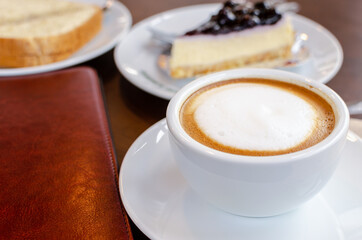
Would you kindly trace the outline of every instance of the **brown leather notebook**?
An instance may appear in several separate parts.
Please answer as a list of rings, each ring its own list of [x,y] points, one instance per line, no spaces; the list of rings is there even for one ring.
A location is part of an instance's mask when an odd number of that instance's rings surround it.
[[[19,77],[0,78],[0,239],[132,239],[128,221],[119,196],[116,161],[98,78],[95,71],[85,66],[51,73]]]

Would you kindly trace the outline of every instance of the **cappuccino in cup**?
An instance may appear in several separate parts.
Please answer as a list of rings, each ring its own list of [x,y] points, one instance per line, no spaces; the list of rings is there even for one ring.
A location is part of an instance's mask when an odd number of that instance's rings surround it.
[[[335,115],[332,107],[327,100],[316,93],[312,89],[286,82],[256,78],[239,78],[211,84],[200,89],[187,98],[180,110],[180,121],[183,128],[192,138],[206,146],[224,152],[235,154],[253,156],[267,156],[285,154],[303,150],[320,142],[324,139],[333,131],[335,124]]]
[[[338,164],[346,139],[349,123],[349,112],[344,102],[334,91],[323,84],[293,73],[271,69],[256,69],[244,68],[215,73],[198,78],[179,90],[169,103],[166,116],[170,149],[180,171],[192,189],[205,200],[224,211],[234,214],[253,217],[275,216],[295,209],[317,194],[330,179]]]

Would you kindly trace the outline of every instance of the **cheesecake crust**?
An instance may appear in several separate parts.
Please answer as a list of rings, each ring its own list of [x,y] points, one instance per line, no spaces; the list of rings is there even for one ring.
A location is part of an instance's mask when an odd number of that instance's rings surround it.
[[[244,56],[230,60],[209,65],[179,66],[171,69],[170,74],[173,78],[188,78],[209,73],[225,70],[244,67],[248,66],[259,67],[270,67],[274,64],[283,60],[291,57],[291,45],[288,45],[281,48],[263,53],[246,57]]]

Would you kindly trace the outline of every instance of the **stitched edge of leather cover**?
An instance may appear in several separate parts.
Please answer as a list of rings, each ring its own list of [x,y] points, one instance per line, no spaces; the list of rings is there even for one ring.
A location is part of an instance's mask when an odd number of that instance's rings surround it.
[[[103,104],[103,115],[102,113],[104,128],[104,133],[107,139],[107,142],[110,160],[111,160],[112,164],[113,173],[115,178],[115,185],[119,199],[121,199],[119,190],[118,179],[118,171],[116,166],[117,166],[114,147],[110,132],[110,128],[104,104],[103,94],[102,94],[99,79],[98,82],[98,96]],[[126,212],[121,201],[121,200],[119,202],[124,222],[127,231],[128,239],[133,239],[129,222]],[[90,68],[85,68],[89,71],[92,71],[96,78],[98,77],[96,71]]]
[[[107,117],[106,111],[107,110],[103,109],[104,114],[102,114],[103,118],[103,122],[105,126],[104,133],[106,136],[109,149],[110,158],[112,162],[113,173],[115,178],[115,187],[116,187],[119,199],[121,199],[119,192],[118,177],[118,172],[115,154],[115,152],[111,135],[109,131],[110,131],[109,123]],[[125,210],[123,205],[121,201],[120,202],[124,224],[128,227],[126,227],[128,238],[129,240],[133,239],[132,235],[129,221]],[[99,98],[102,100],[103,106],[104,104],[103,95],[101,91],[101,86],[99,86],[98,93]],[[96,76],[97,76],[96,72],[92,69],[91,69]],[[98,83],[99,85],[99,80]]]

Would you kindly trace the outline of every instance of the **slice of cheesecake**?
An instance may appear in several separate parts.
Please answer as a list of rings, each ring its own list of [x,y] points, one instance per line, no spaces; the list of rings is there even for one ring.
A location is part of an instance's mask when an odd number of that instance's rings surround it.
[[[102,24],[102,10],[98,7],[93,5],[69,1],[51,0],[0,0],[0,66],[5,67],[26,67],[47,64],[66,59],[92,39],[100,31]]]
[[[291,47],[294,42],[294,32],[290,21],[287,17],[280,14],[272,7],[263,2],[239,4],[227,0],[217,14],[213,15],[209,21],[198,28],[188,32],[174,41],[171,52],[170,67],[171,76],[175,78],[184,78],[191,77],[211,72],[219,71],[234,68],[249,66],[263,66],[263,64],[278,59],[288,59],[291,55]]]

